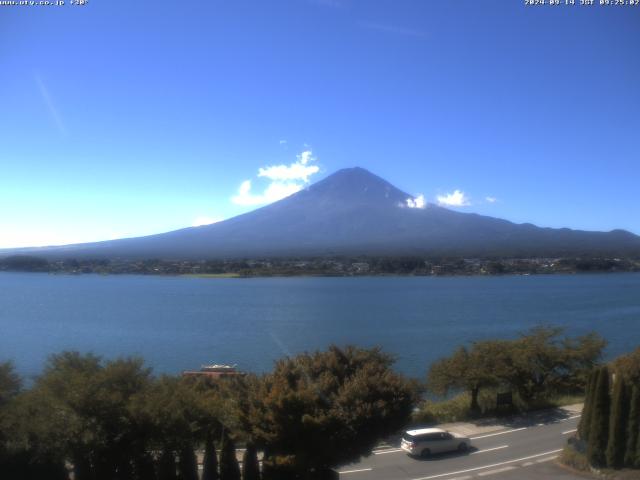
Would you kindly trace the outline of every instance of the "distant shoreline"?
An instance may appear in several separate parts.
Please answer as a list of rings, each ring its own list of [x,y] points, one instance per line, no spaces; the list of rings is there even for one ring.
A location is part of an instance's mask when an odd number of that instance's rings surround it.
[[[44,258],[29,256],[13,256],[0,259],[0,271],[46,272],[53,273],[85,274],[89,273],[110,274],[174,275],[202,278],[296,277],[300,276],[323,277],[397,276],[475,276],[563,274],[625,272],[640,272],[640,258],[590,257],[558,258],[464,258],[458,257],[428,258],[415,256],[286,258],[224,260],[161,260],[157,259],[139,260],[72,259],[52,261]]]
[[[510,277],[573,276],[623,274],[640,274],[640,271],[586,271],[564,272],[528,273],[505,273],[483,274],[445,274],[437,275],[399,274],[389,273],[348,275],[304,273],[296,274],[276,274],[244,275],[235,273],[227,274],[181,274],[159,273],[154,274],[134,272],[114,273],[57,271],[30,271],[0,270],[0,274],[43,274],[55,276],[102,276],[106,277],[135,276],[166,278],[177,278],[211,280],[232,279],[259,279],[278,278],[282,279],[301,278],[444,278],[448,279],[455,278],[487,278]]]

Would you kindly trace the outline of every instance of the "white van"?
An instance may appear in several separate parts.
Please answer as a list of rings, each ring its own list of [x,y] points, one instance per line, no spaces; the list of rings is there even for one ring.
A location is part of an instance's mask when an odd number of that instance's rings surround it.
[[[433,454],[453,451],[466,452],[470,446],[470,439],[466,437],[437,428],[424,428],[422,429],[412,430],[406,431],[401,440],[401,448],[410,455],[417,456],[427,456]]]

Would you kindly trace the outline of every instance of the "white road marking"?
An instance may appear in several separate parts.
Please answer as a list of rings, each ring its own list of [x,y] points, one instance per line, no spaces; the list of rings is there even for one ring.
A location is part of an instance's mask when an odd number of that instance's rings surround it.
[[[562,434],[563,435],[573,433],[577,431],[577,429],[570,429],[572,430],[563,431]]]
[[[517,468],[513,466],[507,466],[501,468],[484,472],[478,474],[479,478],[481,476],[485,476],[499,473],[515,469]]]
[[[523,467],[525,467],[530,466],[535,464],[535,462],[528,461],[530,462],[526,462],[521,465]]]
[[[570,420],[573,419],[579,418],[582,416],[579,414],[577,415],[571,416],[563,420],[564,421]]]
[[[392,453],[400,452],[405,451],[400,448],[395,448],[397,449],[384,450],[372,452],[375,454],[373,455],[378,455]]]
[[[536,460],[536,463],[541,463],[550,461],[555,459],[559,457],[557,455],[553,455],[555,456],[552,456]]]
[[[455,477],[448,480],[468,480],[472,478],[474,478],[470,475],[466,475],[468,476],[459,477]]]
[[[346,474],[363,472],[370,471],[373,469],[371,468],[364,468],[366,469],[361,469],[342,471],[337,472],[340,474]]]
[[[491,437],[495,436],[500,435],[517,432],[520,431],[525,430],[529,427],[523,427],[521,428],[513,429],[496,433],[488,434],[469,438],[471,439],[469,440],[474,440]]]
[[[488,452],[501,449],[507,448],[510,446],[508,445],[503,445],[501,446],[496,447],[480,450],[478,450],[471,453],[470,455],[474,455],[476,454]]]
[[[463,470],[440,474],[412,479],[413,480],[428,480],[453,475],[461,474],[484,469],[489,468],[505,465],[510,463],[519,462],[531,459],[545,456],[560,452],[563,449],[559,449],[550,451],[506,461],[474,468]]]

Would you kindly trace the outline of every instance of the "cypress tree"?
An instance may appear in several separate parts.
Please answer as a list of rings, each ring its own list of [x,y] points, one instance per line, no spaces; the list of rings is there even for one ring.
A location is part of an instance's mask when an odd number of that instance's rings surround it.
[[[236,451],[234,443],[226,433],[223,437],[220,464],[220,480],[240,480],[241,477],[238,462],[236,456]]]
[[[205,450],[203,464],[203,473],[202,480],[219,480],[218,469],[218,463],[215,445],[213,440],[212,435],[208,435],[205,444]]]
[[[159,459],[158,470],[158,480],[176,480],[176,467],[175,456],[172,450],[166,449],[162,451]]]
[[[608,440],[609,415],[610,411],[609,378],[609,369],[605,366],[599,370],[593,401],[588,439],[587,457],[591,465],[598,467],[602,467],[606,466],[606,452]]]
[[[255,445],[251,443],[249,443],[244,453],[243,458],[243,480],[259,480],[260,478],[259,464],[257,456],[257,451]]]
[[[73,471],[75,480],[89,480],[93,477],[93,473],[91,464],[88,458],[80,453],[74,455],[73,460]]]
[[[640,468],[640,432],[638,432],[638,436],[636,442],[636,451],[635,458],[633,463],[633,467],[636,468]]]
[[[640,431],[635,430],[638,432],[638,436],[636,440],[636,454],[635,458],[633,462],[633,467],[636,468],[640,468]],[[640,427],[640,425],[637,426]]]
[[[180,480],[198,480],[197,458],[193,448],[191,445],[184,445],[180,451],[178,467]]]
[[[629,408],[628,389],[622,376],[618,373],[615,380],[612,403],[609,427],[609,437],[606,454],[607,466],[615,468],[621,468],[623,464],[626,447],[626,432],[629,413]]]
[[[155,480],[157,479],[153,457],[149,453],[145,452],[138,452],[134,457],[134,475],[137,480]]]
[[[636,448],[640,431],[640,387],[634,385],[632,389],[630,402],[629,419],[627,426],[627,441],[624,458],[624,465],[630,467],[636,466]]]
[[[261,474],[262,480],[277,480],[277,476],[273,464],[273,457],[265,447],[263,454],[262,466],[262,470]]]
[[[585,399],[580,421],[578,427],[578,437],[586,441],[588,440],[588,433],[590,425],[593,397],[597,376],[598,370],[594,369],[590,372],[585,392]]]

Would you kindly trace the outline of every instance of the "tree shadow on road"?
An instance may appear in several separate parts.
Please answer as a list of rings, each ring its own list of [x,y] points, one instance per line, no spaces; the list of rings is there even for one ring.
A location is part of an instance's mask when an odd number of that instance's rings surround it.
[[[437,461],[449,459],[454,458],[467,456],[479,450],[475,447],[471,446],[467,450],[463,451],[456,450],[449,452],[442,453],[432,454],[425,456],[418,456],[408,455],[412,458],[418,461]]]

